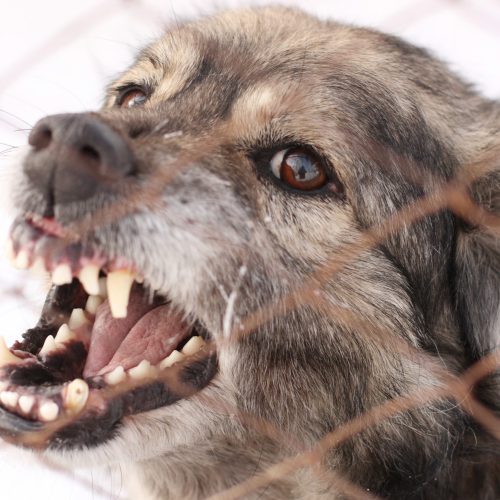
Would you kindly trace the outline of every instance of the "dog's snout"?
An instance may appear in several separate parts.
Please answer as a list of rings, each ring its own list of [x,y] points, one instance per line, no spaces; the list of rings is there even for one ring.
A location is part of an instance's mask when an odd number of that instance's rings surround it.
[[[52,203],[61,204],[84,200],[90,198],[100,191],[111,191],[115,183],[133,172],[134,168],[133,155],[125,140],[120,133],[100,119],[99,115],[83,113],[55,115],[44,118],[35,125],[29,137],[29,142],[33,149],[27,159],[24,166],[27,175],[33,183]]]

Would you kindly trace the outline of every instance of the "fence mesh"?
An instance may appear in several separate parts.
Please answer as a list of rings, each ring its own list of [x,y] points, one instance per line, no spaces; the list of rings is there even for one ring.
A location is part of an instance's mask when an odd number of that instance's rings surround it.
[[[322,302],[316,293],[326,281],[367,250],[380,244],[397,231],[441,210],[447,209],[473,225],[483,227],[495,237],[500,237],[500,219],[473,202],[467,189],[475,179],[498,167],[499,151],[491,150],[489,157],[463,168],[460,176],[445,184],[437,183],[434,191],[404,208],[393,216],[364,232],[361,238],[339,250],[334,257],[312,273],[310,280],[276,303],[271,303],[249,315],[234,327],[229,318],[225,342],[236,342],[273,318],[304,304],[321,309],[323,313],[334,314],[337,321],[362,331],[367,329],[382,342],[391,342],[391,349],[398,349],[402,356],[409,356],[430,367],[440,382],[438,387],[424,387],[411,393],[389,400],[328,433],[312,447],[306,448],[296,436],[288,435],[272,423],[205,396],[203,401],[212,411],[230,415],[236,414],[247,427],[284,444],[286,448],[296,450],[289,457],[227,490],[219,492],[211,498],[221,500],[240,498],[302,468],[312,468],[320,478],[327,476],[339,491],[352,498],[375,499],[375,495],[362,489],[337,473],[328,470],[321,465],[327,453],[353,436],[381,422],[407,410],[445,398],[451,398],[495,439],[500,439],[500,419],[475,398],[473,389],[484,377],[500,368],[500,349],[489,353],[459,376],[448,371],[432,356],[417,350],[402,340],[397,343],[389,331],[373,331],[373,325],[364,325],[362,320],[343,308],[333,309]],[[68,23],[44,42],[23,56],[0,75],[0,94],[15,84],[27,69],[53,54],[62,46],[83,35],[104,17],[118,15],[120,10],[133,4],[136,11],[148,19],[158,19],[159,15],[153,2],[144,3],[139,0],[125,0],[99,3]],[[436,15],[436,9],[453,6],[457,13],[481,29],[500,38],[500,19],[490,15],[486,4],[454,0],[435,0],[423,2],[407,2],[379,23],[383,28],[399,32],[428,17]],[[171,179],[164,176],[131,194],[127,204],[104,209],[91,223],[106,224],[128,213],[138,206],[153,206],[161,192],[158,186],[163,187]],[[68,416],[47,425],[43,432],[25,433],[13,444],[25,444],[40,449],[52,435],[75,418]],[[184,366],[181,362],[172,369],[142,381],[141,385],[156,380],[165,381],[180,394],[188,397],[193,389],[182,383],[178,375]],[[0,110],[0,119],[5,127],[28,130],[30,125],[8,110]],[[111,399],[138,386],[138,382],[128,381],[103,391],[103,397]],[[33,302],[23,289],[15,284],[0,291],[2,299],[14,296],[27,302]],[[80,478],[70,475],[80,486],[105,497],[112,494],[97,485]],[[40,454],[37,458],[44,467],[65,475],[67,471]],[[74,226],[68,238],[86,231],[88,222],[82,222],[81,226]],[[209,343],[196,355],[201,358],[214,352],[215,346]],[[180,165],[188,165],[196,160],[196,153],[180,160]],[[16,146],[4,144],[3,155]],[[203,155],[207,154],[208,144],[203,144]]]

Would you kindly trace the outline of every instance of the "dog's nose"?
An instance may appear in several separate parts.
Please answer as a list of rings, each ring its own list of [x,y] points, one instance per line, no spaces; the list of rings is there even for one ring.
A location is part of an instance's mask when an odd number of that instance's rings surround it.
[[[100,119],[98,115],[84,113],[80,114],[65,114],[49,116],[39,121],[30,133],[29,140],[32,150],[25,161],[24,170],[36,189],[41,190],[47,200],[54,204],[61,204],[85,200],[102,191],[112,191],[116,182],[133,172],[134,168],[133,156],[124,138]]]

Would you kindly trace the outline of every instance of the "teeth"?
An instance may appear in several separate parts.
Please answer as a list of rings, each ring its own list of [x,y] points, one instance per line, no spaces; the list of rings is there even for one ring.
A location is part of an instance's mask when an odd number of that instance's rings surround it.
[[[72,271],[68,264],[59,264],[54,270],[52,274],[52,280],[53,284],[58,285],[70,284],[73,280]]]
[[[57,345],[53,336],[49,335],[50,336],[47,336],[41,349],[39,353],[39,355],[45,355],[57,349]]]
[[[68,324],[69,328],[73,331],[81,327],[90,323],[85,314],[84,309],[78,308],[72,311]]]
[[[1,393],[0,394],[0,400],[4,406],[9,407],[7,408],[13,409],[16,407],[19,397],[18,393],[10,391],[5,391]]]
[[[193,355],[197,352],[204,346],[205,342],[200,336],[195,336],[190,339],[182,349],[182,353],[187,356]]]
[[[45,262],[43,258],[44,257],[37,257],[31,267],[31,271],[37,274],[41,274],[44,275],[48,272],[45,266]]]
[[[135,276],[136,275],[129,270],[119,270],[108,273],[107,282],[108,299],[113,317],[116,318],[125,318],[127,315],[127,308],[131,289]]]
[[[107,384],[111,385],[115,385],[120,383],[124,381],[126,379],[126,375],[123,367],[118,365],[115,369],[105,375],[104,378]]]
[[[95,265],[87,265],[82,268],[79,274],[79,279],[85,290],[89,295],[100,295],[99,280],[99,274],[100,268]]]
[[[31,411],[35,403],[35,397],[33,396],[26,395],[22,395],[19,399],[18,403],[21,410],[24,414],[29,414]]]
[[[90,295],[87,300],[86,304],[85,309],[87,312],[93,315],[96,315],[97,309],[102,303],[103,303],[104,299],[98,295]]]
[[[185,358],[184,354],[176,350],[174,350],[169,356],[162,360],[159,366],[160,369],[164,369],[170,367],[176,363],[181,361]]]
[[[99,278],[98,282],[99,286],[99,291],[98,295],[104,299],[107,299],[108,297],[107,284],[107,279],[103,277],[104,278]]]
[[[16,268],[21,269],[27,269],[29,266],[29,255],[27,251],[25,250],[21,250],[18,254],[13,263]]]
[[[56,419],[59,413],[59,408],[56,402],[48,401],[41,404],[38,411],[39,417],[42,420],[48,422],[52,421]]]
[[[15,257],[16,257],[13,243],[11,239],[9,238],[5,243],[5,253],[6,257],[9,261],[13,263],[15,261]]]
[[[67,324],[63,324],[59,329],[56,335],[55,340],[56,343],[64,343],[77,338],[75,334],[69,327]]]
[[[13,354],[7,346],[4,338],[0,335],[0,367],[4,366],[8,364],[16,364],[22,362],[22,360]]]
[[[128,373],[132,379],[139,380],[151,376],[155,374],[155,369],[151,365],[149,361],[143,360],[135,367],[128,370]]]
[[[64,405],[67,410],[73,413],[79,413],[84,407],[87,401],[89,394],[89,388],[87,384],[84,380],[80,379],[75,379],[67,386],[65,395],[64,400]]]

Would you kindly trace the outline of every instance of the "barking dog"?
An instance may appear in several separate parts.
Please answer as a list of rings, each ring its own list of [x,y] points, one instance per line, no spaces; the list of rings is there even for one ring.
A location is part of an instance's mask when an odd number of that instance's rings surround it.
[[[141,52],[136,62],[108,88],[106,103],[98,112],[52,116],[42,119],[32,130],[15,199],[20,212],[11,233],[11,254],[18,267],[44,266],[54,281],[38,324],[10,348],[0,349],[0,427],[6,440],[44,450],[52,457],[77,464],[118,463],[128,468],[138,498],[204,498],[241,483],[286,458],[314,447],[323,436],[396,397],[444,389],[448,382],[499,346],[499,314],[500,104],[482,98],[425,51],[378,32],[318,20],[291,9],[265,8],[229,12],[178,27]],[[293,469],[260,488],[246,490],[248,498],[344,498],[346,480],[385,498],[496,498],[499,491],[498,443],[445,392],[441,397],[422,399],[338,440],[320,456],[323,466]],[[492,373],[474,388],[476,407],[499,410],[498,382]]]

